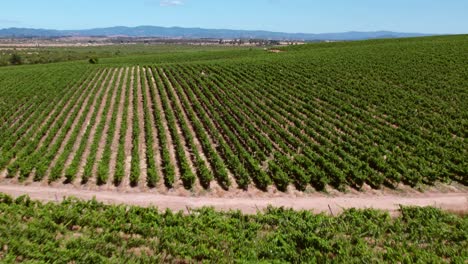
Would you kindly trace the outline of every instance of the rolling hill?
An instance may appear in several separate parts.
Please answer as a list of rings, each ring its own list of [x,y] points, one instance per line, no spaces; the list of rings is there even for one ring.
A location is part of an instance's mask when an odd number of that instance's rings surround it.
[[[315,41],[320,40],[358,40],[384,38],[395,38],[425,36],[425,34],[413,33],[403,33],[387,31],[363,32],[351,31],[353,32],[312,34],[304,33],[288,33],[280,32],[240,30],[214,29],[193,28],[171,27],[145,26],[129,27],[118,26],[118,27],[101,28],[78,30],[63,30],[43,29],[21,28],[14,28],[0,29],[0,37],[52,37],[75,36],[118,36],[141,37],[178,38],[219,38],[230,39],[234,38],[257,39],[291,40]]]

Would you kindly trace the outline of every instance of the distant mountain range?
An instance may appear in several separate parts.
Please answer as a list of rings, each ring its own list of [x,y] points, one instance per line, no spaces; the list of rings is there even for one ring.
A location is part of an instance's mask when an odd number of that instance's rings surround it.
[[[387,31],[361,32],[327,33],[319,34],[297,33],[290,33],[263,31],[241,30],[213,29],[193,28],[149,26],[127,27],[120,26],[118,27],[100,28],[80,30],[57,30],[43,29],[21,28],[14,28],[0,29],[0,37],[40,37],[44,38],[51,37],[62,37],[73,36],[92,37],[103,36],[110,37],[115,36],[138,37],[182,38],[187,39],[213,38],[218,39],[236,39],[240,38],[245,39],[293,40],[313,41],[316,40],[329,40],[333,41],[344,40],[356,40],[386,38],[394,38],[427,36],[431,34],[407,33],[403,33]]]

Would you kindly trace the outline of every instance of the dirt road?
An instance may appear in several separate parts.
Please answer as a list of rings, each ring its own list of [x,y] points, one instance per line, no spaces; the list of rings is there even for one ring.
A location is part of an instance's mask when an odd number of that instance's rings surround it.
[[[334,197],[320,194],[315,196],[307,197],[241,197],[237,198],[193,197],[185,197],[174,195],[166,195],[143,192],[128,192],[106,191],[83,190],[71,188],[62,188],[38,186],[28,186],[0,185],[0,192],[16,197],[25,194],[29,195],[32,199],[44,201],[60,201],[67,197],[73,196],[87,201],[94,197],[99,201],[109,204],[124,204],[142,206],[155,206],[163,210],[167,208],[179,211],[207,206],[226,211],[231,209],[240,210],[245,213],[254,213],[265,208],[269,205],[288,208],[312,210],[316,212],[323,212],[336,214],[347,208],[372,208],[386,210],[393,214],[397,212],[399,205],[432,206],[451,211],[468,212],[468,193],[429,193],[401,195],[350,194]]]

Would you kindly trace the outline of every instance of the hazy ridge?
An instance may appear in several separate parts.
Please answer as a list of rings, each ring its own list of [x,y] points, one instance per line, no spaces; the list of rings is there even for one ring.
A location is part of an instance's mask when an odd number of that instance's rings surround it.
[[[291,40],[301,40],[305,41],[324,40],[357,40],[383,38],[395,38],[410,37],[427,36],[431,34],[409,33],[404,33],[388,31],[360,32],[356,31],[337,33],[323,33],[319,34],[301,33],[292,33],[276,32],[256,30],[238,30],[193,28],[171,27],[145,26],[131,27],[116,26],[118,27],[99,28],[79,30],[64,30],[44,29],[22,28],[12,28],[0,29],[0,37],[54,37],[77,36],[108,36],[147,37],[174,38],[216,38],[231,39],[235,38],[254,39]]]

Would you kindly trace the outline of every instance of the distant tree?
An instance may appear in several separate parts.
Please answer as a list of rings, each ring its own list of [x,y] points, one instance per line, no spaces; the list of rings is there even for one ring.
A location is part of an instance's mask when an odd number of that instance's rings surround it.
[[[93,57],[89,59],[89,63],[92,64],[97,64],[98,62],[98,58],[94,57]]]
[[[19,54],[15,53],[13,54],[12,54],[9,60],[9,62],[13,65],[18,65],[22,64],[22,58]]]

